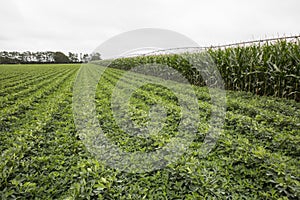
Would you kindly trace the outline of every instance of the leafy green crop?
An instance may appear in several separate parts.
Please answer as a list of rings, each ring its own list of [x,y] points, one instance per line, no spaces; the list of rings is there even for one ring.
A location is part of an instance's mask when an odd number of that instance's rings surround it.
[[[111,168],[95,158],[87,150],[76,131],[72,111],[73,84],[80,65],[0,65],[0,192],[0,199],[300,199],[300,104],[293,100],[255,95],[249,92],[227,91],[227,110],[224,129],[219,138],[216,146],[207,157],[202,157],[200,150],[208,126],[208,122],[212,109],[211,99],[206,87],[193,86],[197,97],[200,111],[199,133],[187,151],[176,161],[159,170],[138,174],[122,172]],[[98,120],[107,137],[126,151],[152,151],[167,144],[170,138],[176,136],[181,110],[176,97],[169,89],[153,84],[147,84],[137,90],[130,98],[130,118],[142,127],[151,122],[148,114],[151,105],[158,104],[168,112],[161,131],[147,138],[133,137],[121,129],[115,122],[110,104],[112,91],[118,81],[122,77],[124,88],[134,76],[137,81],[144,75],[126,72],[122,70],[97,66],[103,73],[98,85],[95,99]],[[191,94],[186,93],[186,99]],[[170,59],[169,56],[161,59]]]

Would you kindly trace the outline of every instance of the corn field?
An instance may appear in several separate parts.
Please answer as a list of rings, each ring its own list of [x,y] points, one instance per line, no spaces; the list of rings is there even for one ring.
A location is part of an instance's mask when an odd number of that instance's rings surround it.
[[[300,76],[300,41],[293,42],[289,42],[282,40],[272,44],[254,45],[246,47],[238,47],[214,50],[209,50],[210,54],[214,59],[223,77],[227,89],[232,90],[239,90],[248,91],[260,95],[273,95],[277,97],[285,97],[299,100],[300,96],[299,90]]]
[[[182,73],[192,84],[202,86],[206,84],[200,75],[187,60],[187,56],[196,58],[208,53],[217,67],[224,81],[226,90],[247,91],[259,95],[263,95],[287,98],[300,101],[300,93],[299,89],[300,77],[300,40],[296,39],[292,41],[282,39],[275,42],[270,42],[254,44],[247,46],[240,46],[224,48],[208,48],[205,52],[161,55],[140,56],[128,58],[118,58],[111,63],[110,67],[128,70],[138,65],[151,63],[166,64]]]

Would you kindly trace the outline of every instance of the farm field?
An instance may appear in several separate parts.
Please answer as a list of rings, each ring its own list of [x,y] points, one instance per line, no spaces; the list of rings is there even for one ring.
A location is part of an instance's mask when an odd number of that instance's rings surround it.
[[[224,126],[213,150],[206,157],[202,157],[199,151],[205,135],[200,133],[186,151],[178,160],[161,169],[143,173],[129,173],[111,168],[91,155],[77,133],[73,117],[72,103],[74,82],[81,65],[77,64],[46,64],[42,65],[0,65],[0,199],[7,199],[300,199],[300,104],[292,99],[258,96],[247,92],[227,91],[226,96],[227,109]],[[106,136],[112,141],[127,151],[152,151],[167,144],[170,138],[175,136],[180,118],[180,107],[176,98],[169,89],[150,84],[140,87],[130,99],[131,119],[143,127],[149,120],[147,116],[150,105],[160,102],[168,111],[164,126],[161,132],[147,139],[128,135],[117,126],[110,107],[112,90],[120,79],[124,87],[132,80],[138,81],[141,75],[133,73],[125,74],[124,70],[94,66],[103,73],[98,85],[95,98],[97,117]],[[210,96],[206,87],[193,86],[198,100],[200,121],[199,132],[207,130],[212,107]]]

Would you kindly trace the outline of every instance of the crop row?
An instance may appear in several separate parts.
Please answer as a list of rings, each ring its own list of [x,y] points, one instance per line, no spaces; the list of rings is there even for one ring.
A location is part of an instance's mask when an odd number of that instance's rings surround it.
[[[199,134],[184,155],[177,161],[170,164],[164,169],[140,175],[132,175],[124,173],[116,175],[123,178],[101,194],[110,199],[115,194],[121,195],[125,199],[134,196],[141,199],[143,196],[157,198],[163,194],[167,198],[204,198],[209,196],[219,198],[226,196],[232,198],[277,198],[281,197],[296,198],[299,194],[298,183],[299,185],[297,165],[300,163],[298,159],[300,150],[298,146],[300,141],[299,132],[299,104],[293,101],[269,97],[257,98],[249,93],[228,92],[227,96],[228,108],[224,125],[224,130],[219,137],[216,147],[208,157],[202,158],[201,146],[205,135]],[[100,124],[106,135],[113,143],[118,145],[128,152],[140,151],[147,152],[159,149],[168,143],[171,137],[176,136],[180,110],[176,97],[167,89],[150,84],[136,90],[131,99],[128,113],[122,116],[125,120],[129,118],[140,128],[149,124],[149,105],[154,105],[158,103],[161,107],[166,107],[168,114],[163,124],[162,131],[155,135],[150,134],[150,138],[145,138],[138,135],[132,136],[122,128],[126,123],[117,124],[111,107],[112,95],[117,83],[123,88],[131,88],[140,81],[152,78],[137,74],[109,68],[102,74],[96,95],[98,117]],[[207,89],[194,87],[199,101],[201,124],[198,131],[207,131],[210,114],[212,107]],[[280,105],[290,111],[285,113],[273,108]],[[191,98],[188,93],[182,95],[187,101]],[[130,126],[128,130],[135,130]]]
[[[68,69],[66,74],[63,73],[63,71],[59,72],[54,76],[50,77],[50,79],[46,79],[45,76],[43,81],[37,84],[33,85],[28,89],[23,90],[19,93],[9,95],[1,98],[1,111],[0,109],[1,117],[1,130],[9,130],[12,125],[13,121],[18,121],[21,116],[34,107],[34,105],[38,105],[49,94],[56,90],[59,85],[63,83],[70,74],[74,73],[74,69]]]
[[[49,80],[53,79],[53,81],[56,77],[57,76],[62,74],[65,73],[61,71],[57,72],[58,71],[43,76],[35,77],[30,81],[21,81],[18,85],[10,87],[9,86],[0,92],[2,92],[2,97],[0,98],[6,100],[4,101],[8,101],[13,100],[10,98],[16,99],[20,97],[25,96],[29,93],[36,90],[40,86],[47,84],[49,81]]]
[[[19,78],[15,80],[13,79],[8,82],[3,83],[3,87],[1,89],[1,96],[4,96],[11,93],[17,93],[17,92],[34,85],[39,82],[43,80],[47,79],[58,73],[60,73],[56,70],[52,70],[54,71],[49,71],[41,73],[32,73],[27,76],[20,78],[19,76]]]
[[[18,93],[7,94],[11,102],[3,100],[1,110],[1,125],[0,136],[0,181],[1,199],[181,199],[295,199],[300,197],[299,180],[300,110],[297,101],[272,97],[259,97],[250,93],[230,91],[226,92],[227,110],[222,131],[216,141],[216,145],[205,158],[201,147],[211,125],[209,122],[212,112],[218,109],[218,105],[214,105],[207,87],[191,86],[193,90],[188,90],[184,84],[170,81],[169,87],[163,87],[159,84],[141,84],[149,81],[164,82],[159,78],[96,65],[82,67],[83,79],[75,79],[79,65],[56,65],[57,74],[52,74],[53,65],[45,66],[27,68],[36,78],[51,75],[39,88],[37,82],[29,82],[27,87],[34,89],[19,88]],[[127,152],[151,152],[161,149],[179,134],[179,127],[182,120],[182,105],[189,107],[178,99],[190,103],[195,96],[200,110],[196,135],[184,153],[162,168],[142,173],[131,173],[113,168],[102,160],[97,160],[97,155],[90,153],[78,133],[73,119],[72,100],[74,94],[73,87],[78,86],[88,89],[92,80],[97,78],[97,74],[101,74],[95,95],[96,113],[101,127],[109,141]],[[129,100],[127,110],[122,110],[122,105],[112,103],[114,97],[122,97],[123,93],[114,93],[117,85],[121,89],[135,88]],[[26,74],[26,68],[22,68],[19,75]],[[182,91],[178,94],[173,93],[172,88]],[[19,68],[15,68],[12,72],[17,73]],[[21,93],[16,99],[11,97]],[[145,130],[146,135],[138,134]],[[156,118],[151,115],[162,114]]]

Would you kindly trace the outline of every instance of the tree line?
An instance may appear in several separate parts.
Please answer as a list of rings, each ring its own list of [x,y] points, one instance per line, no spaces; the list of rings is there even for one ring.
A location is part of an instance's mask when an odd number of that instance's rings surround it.
[[[24,52],[15,52],[17,51],[11,52],[3,51],[1,52],[0,53],[0,64],[20,64],[47,63],[84,63],[88,62],[92,60],[101,60],[101,56],[100,53],[85,54],[81,53],[75,53],[69,52],[67,55],[63,53],[58,51],[56,52],[49,51],[41,52],[32,52],[28,51]]]

